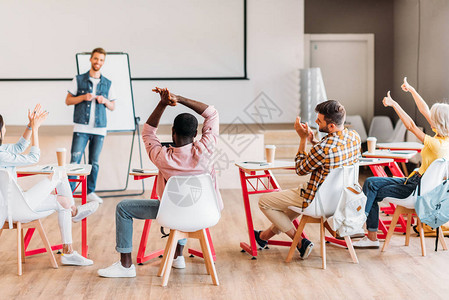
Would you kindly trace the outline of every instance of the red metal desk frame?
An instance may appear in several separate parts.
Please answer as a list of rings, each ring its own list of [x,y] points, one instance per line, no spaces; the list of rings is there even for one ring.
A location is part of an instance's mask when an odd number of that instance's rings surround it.
[[[142,264],[147,261],[160,256],[164,254],[164,249],[160,249],[149,253],[150,254],[145,255],[149,232],[151,227],[152,220],[148,219],[149,220],[145,220],[144,226],[141,238],[138,252],[137,257],[137,263]],[[129,174],[133,176],[134,180],[142,180],[147,178],[154,177],[154,181],[150,199],[158,200],[157,189],[157,174],[149,173],[148,174],[142,173],[140,174],[132,173]],[[216,256],[213,244],[211,238],[210,233],[207,227],[206,232],[214,261],[216,260]],[[196,256],[203,258],[203,252],[188,248],[188,253]]]
[[[81,185],[81,195],[73,195],[74,198],[81,198],[81,204],[86,204],[87,198],[87,175],[75,175],[71,174],[70,176],[78,176],[78,179],[69,179],[70,182],[77,182],[75,190]],[[29,228],[26,233],[24,238],[24,242],[25,256],[29,256],[41,253],[46,252],[46,248],[40,248],[32,250],[26,250],[30,242],[36,228]],[[87,236],[87,218],[84,218],[81,222],[81,232],[82,256],[87,258],[88,253]],[[59,250],[63,248],[62,244],[51,246],[51,250]],[[23,177],[37,175],[40,173],[32,174],[22,174],[18,172],[17,177]]]
[[[242,252],[246,252],[250,254],[254,260],[257,256],[257,246],[254,234],[254,229],[250,204],[249,195],[267,193],[280,191],[281,189],[278,183],[270,170],[250,171],[243,169],[238,165],[236,165],[239,169],[243,198],[249,237],[249,245],[245,242],[241,242],[240,245]],[[269,245],[285,246],[290,247],[291,243],[290,241],[270,240],[267,241]],[[294,226],[298,227],[299,223],[297,219],[293,221]],[[252,191],[248,191],[248,185],[251,187]],[[290,167],[286,167],[282,169],[293,169]],[[264,178],[268,182],[262,182]],[[303,231],[303,237],[306,237],[305,233]],[[256,182],[251,182],[251,180]]]

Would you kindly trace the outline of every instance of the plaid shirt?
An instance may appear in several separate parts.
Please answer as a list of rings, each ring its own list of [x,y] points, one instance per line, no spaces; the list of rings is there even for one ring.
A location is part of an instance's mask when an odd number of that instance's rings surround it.
[[[339,131],[325,136],[322,140],[312,147],[309,153],[301,151],[296,155],[295,160],[296,173],[301,176],[311,173],[311,177],[307,185],[306,189],[301,191],[301,195],[304,199],[303,208],[306,208],[313,200],[316,192],[321,183],[325,180],[331,169],[353,164],[357,159],[360,154],[361,141],[359,135],[353,130],[344,129],[343,131]]]

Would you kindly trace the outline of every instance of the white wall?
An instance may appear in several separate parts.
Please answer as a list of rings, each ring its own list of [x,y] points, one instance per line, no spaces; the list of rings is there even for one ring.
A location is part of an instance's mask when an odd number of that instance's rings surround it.
[[[238,134],[241,127],[231,125],[237,123],[293,123],[299,109],[298,69],[303,67],[304,0],[248,0],[248,72],[249,80],[239,81],[197,81],[133,82],[136,113],[142,117],[142,124],[156,105],[157,97],[151,93],[151,88],[157,85],[170,87],[174,92],[212,104],[219,110],[222,135],[221,147],[228,153],[229,162],[219,177],[220,185],[227,188],[239,188],[238,170],[232,164],[238,161],[263,158],[263,136],[255,132],[245,135]],[[64,101],[68,82],[0,82],[0,111],[8,123],[8,114],[23,114],[23,125],[26,121],[26,111],[16,111],[13,103],[17,101],[28,101],[32,103],[45,97],[54,97],[57,104]],[[98,188],[122,188],[124,181],[122,170],[127,167],[129,148],[131,137],[127,135],[111,136],[105,140],[101,161],[101,168],[98,180]],[[40,144],[43,152],[47,163],[53,160],[55,147],[64,146],[70,148],[71,132],[67,129],[63,136],[52,136]],[[62,112],[50,114],[47,124],[63,124],[72,118],[72,108],[65,108]],[[177,107],[168,109],[163,117],[162,123],[171,124],[174,117],[183,110]],[[131,189],[140,187],[132,182]],[[258,110],[259,116],[250,115]],[[10,137],[9,141],[13,141],[14,137]],[[143,160],[148,164],[146,156]]]
[[[187,81],[145,82],[137,81],[133,82],[136,115],[145,119],[152,110],[157,101],[157,96],[151,93],[151,88],[157,85],[170,88],[174,92],[215,105],[221,113],[221,123],[232,123],[238,116],[243,122],[258,123],[287,123],[293,121],[298,111],[298,77],[297,70],[303,66],[303,18],[304,5],[303,0],[286,0],[282,1],[264,0],[249,0],[247,20],[248,24],[247,39],[247,64],[249,80],[237,81]],[[47,122],[48,125],[58,125],[71,124],[73,107],[65,107],[64,101],[69,82],[0,82],[0,112],[5,116],[16,114],[22,114],[25,123],[26,117],[24,112],[17,112],[15,107],[9,104],[16,102],[21,107],[33,106],[34,102],[41,101],[48,103],[47,107],[50,111],[50,117]],[[255,108],[253,101],[262,92],[279,106],[271,116],[266,117],[262,120],[254,120],[244,112],[247,106],[251,113]],[[180,109],[176,108],[169,111],[163,118],[162,123],[169,124]],[[22,119],[18,119],[10,125],[18,125],[22,123]],[[183,45],[176,45],[181,52]],[[14,34],[14,28],[10,28],[10,34]],[[62,29],[60,35],[65,36]],[[56,61],[48,63],[59,63]]]

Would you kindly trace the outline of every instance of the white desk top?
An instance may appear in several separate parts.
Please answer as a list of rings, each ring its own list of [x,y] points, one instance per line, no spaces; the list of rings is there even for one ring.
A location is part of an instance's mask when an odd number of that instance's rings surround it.
[[[410,159],[411,158],[415,156],[418,152],[413,150],[377,150],[373,153],[370,153],[367,151],[363,153],[362,154],[363,157],[382,158]]]
[[[287,161],[275,160],[273,164],[268,164],[264,161],[256,162],[257,161],[251,162],[241,162],[234,164],[238,167],[246,172],[255,171],[273,170],[278,169],[295,169],[295,161]],[[389,163],[395,161],[391,158],[359,158],[359,166],[366,166],[380,164]]]
[[[30,175],[49,174],[53,173],[55,168],[58,164],[50,164],[46,165],[37,165],[26,167],[21,168],[17,168],[17,174],[24,175]],[[88,164],[67,164],[65,168],[67,175],[74,176],[82,176],[89,175],[91,172],[92,166]]]
[[[424,145],[422,143],[414,142],[396,142],[394,143],[379,143],[377,144],[377,148],[381,149],[385,149],[404,150],[414,150],[421,151]]]

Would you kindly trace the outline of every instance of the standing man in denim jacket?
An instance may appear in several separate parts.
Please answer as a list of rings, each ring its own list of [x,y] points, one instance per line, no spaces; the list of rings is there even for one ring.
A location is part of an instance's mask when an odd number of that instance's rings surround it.
[[[99,169],[99,157],[107,131],[106,108],[112,111],[114,110],[116,97],[111,81],[105,77],[101,75],[100,70],[105,61],[106,51],[101,48],[95,48],[92,52],[90,60],[91,64],[91,69],[86,73],[76,76],[72,81],[71,87],[68,91],[66,99],[66,105],[75,105],[74,112],[74,123],[73,137],[71,151],[71,163],[80,163],[82,155],[89,141],[89,154],[88,163],[92,165],[92,170],[87,179],[87,201],[95,201],[102,203],[102,199],[95,194],[96,181]],[[73,190],[76,184],[71,183]]]

